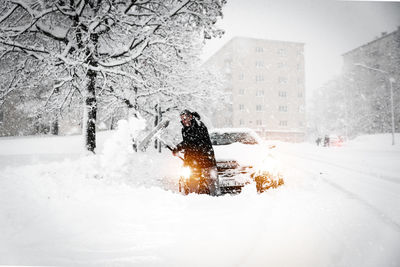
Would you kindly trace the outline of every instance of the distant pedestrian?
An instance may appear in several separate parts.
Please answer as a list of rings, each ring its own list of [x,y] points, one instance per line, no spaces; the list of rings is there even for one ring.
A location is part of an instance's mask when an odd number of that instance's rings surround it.
[[[319,146],[322,140],[321,136],[320,138],[319,136],[316,140],[317,147],[318,146]]]
[[[330,143],[330,139],[328,135],[325,135],[324,142],[324,147],[329,147]]]

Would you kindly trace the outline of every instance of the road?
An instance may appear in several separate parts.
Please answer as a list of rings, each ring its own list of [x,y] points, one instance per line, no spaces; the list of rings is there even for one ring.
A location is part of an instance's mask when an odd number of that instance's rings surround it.
[[[314,148],[309,145],[291,145],[283,144],[276,152],[282,161],[289,179],[293,179],[299,186],[312,188],[310,194],[316,194],[315,200],[322,203],[336,201],[333,207],[336,211],[334,217],[339,218],[347,222],[341,225],[334,221],[326,230],[332,234],[331,244],[341,244],[355,248],[354,255],[364,255],[364,261],[359,261],[359,265],[378,266],[378,262],[383,266],[399,266],[400,258],[397,254],[400,248],[400,196],[400,170],[397,163],[400,158],[399,150],[374,150],[367,147],[347,148]],[[357,262],[356,257],[349,262]],[[317,212],[314,216],[321,216]]]

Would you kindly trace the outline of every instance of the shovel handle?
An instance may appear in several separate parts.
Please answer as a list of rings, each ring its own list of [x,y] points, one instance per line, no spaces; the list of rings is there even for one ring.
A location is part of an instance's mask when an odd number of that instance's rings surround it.
[[[173,150],[170,146],[165,144],[165,145],[172,153]],[[185,160],[179,155],[176,156],[178,157],[183,161]]]

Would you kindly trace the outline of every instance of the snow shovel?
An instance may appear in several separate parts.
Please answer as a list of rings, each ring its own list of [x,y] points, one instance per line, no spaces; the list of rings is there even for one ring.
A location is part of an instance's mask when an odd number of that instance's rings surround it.
[[[168,148],[172,153],[174,149],[173,149],[171,145],[167,144],[168,143],[159,136],[157,136],[157,139],[167,148]],[[183,161],[185,160],[179,155],[175,155]]]
[[[151,139],[156,135],[166,128],[169,124],[169,120],[166,120],[161,122],[144,137],[139,143],[138,149],[142,151],[145,151],[150,142]]]

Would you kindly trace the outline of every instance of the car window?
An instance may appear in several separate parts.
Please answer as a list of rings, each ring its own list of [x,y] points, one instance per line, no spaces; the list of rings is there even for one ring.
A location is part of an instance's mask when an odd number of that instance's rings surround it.
[[[213,145],[227,145],[238,142],[245,144],[258,144],[257,140],[252,136],[248,133],[241,132],[223,133],[219,133],[213,132],[215,133],[211,133],[210,137]]]

